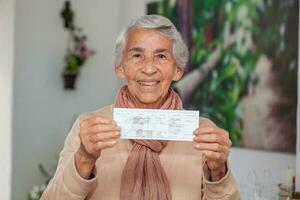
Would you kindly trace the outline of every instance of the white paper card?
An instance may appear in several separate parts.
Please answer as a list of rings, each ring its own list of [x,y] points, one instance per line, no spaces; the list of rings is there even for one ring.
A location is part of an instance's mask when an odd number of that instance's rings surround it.
[[[193,132],[199,125],[199,111],[175,110],[146,109],[138,109],[118,108],[114,108],[113,117],[114,121],[121,127],[121,139],[138,139],[161,140],[190,141],[194,140],[193,139]]]

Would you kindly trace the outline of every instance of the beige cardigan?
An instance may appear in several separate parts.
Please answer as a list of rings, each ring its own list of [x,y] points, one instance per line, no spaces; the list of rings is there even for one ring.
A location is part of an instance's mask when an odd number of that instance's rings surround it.
[[[44,200],[119,200],[119,195],[122,170],[126,161],[132,145],[130,141],[120,139],[115,147],[103,150],[100,157],[96,163],[96,177],[90,180],[86,180],[80,177],[76,170],[74,162],[74,155],[80,144],[79,135],[79,123],[82,119],[92,115],[99,115],[112,118],[112,113],[113,105],[110,105],[94,112],[83,114],[76,120],[65,141],[64,147],[60,155],[57,169],[54,177],[49,184],[41,199]],[[163,150],[160,155],[160,159],[169,181],[173,200],[236,200],[240,199],[237,185],[229,169],[227,173],[219,182],[210,182],[205,178],[207,171],[203,165],[201,153],[193,148],[193,142],[168,142],[168,144]],[[210,123],[208,119],[201,118],[200,123]]]

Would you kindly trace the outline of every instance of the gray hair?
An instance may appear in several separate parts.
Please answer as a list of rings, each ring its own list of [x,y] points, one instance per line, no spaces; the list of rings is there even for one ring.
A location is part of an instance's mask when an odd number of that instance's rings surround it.
[[[114,64],[117,65],[121,63],[122,58],[123,54],[123,50],[125,46],[127,41],[128,33],[133,27],[144,28],[149,29],[157,31],[170,38],[172,41],[173,54],[175,58],[177,65],[185,67],[188,61],[189,57],[189,53],[187,47],[182,38],[180,34],[174,25],[170,20],[165,17],[158,15],[146,15],[138,18],[134,20],[126,27],[122,31],[117,38],[114,48]]]

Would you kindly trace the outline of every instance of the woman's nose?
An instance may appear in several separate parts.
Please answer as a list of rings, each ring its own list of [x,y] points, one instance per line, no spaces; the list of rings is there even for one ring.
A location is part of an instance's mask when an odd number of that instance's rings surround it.
[[[150,59],[149,61],[145,63],[142,71],[146,74],[149,75],[151,75],[157,72],[157,68],[155,64],[153,59]]]

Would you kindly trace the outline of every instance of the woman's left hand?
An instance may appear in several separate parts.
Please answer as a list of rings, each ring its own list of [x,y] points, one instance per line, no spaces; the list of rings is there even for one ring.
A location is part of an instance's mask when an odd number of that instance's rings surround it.
[[[225,130],[211,124],[205,123],[203,125],[199,125],[201,126],[194,131],[195,138],[194,136],[195,148],[198,149],[206,158],[206,162],[208,167],[210,171],[212,181],[217,181],[224,177],[227,171],[227,167],[226,162],[227,161],[232,143],[229,138],[229,133]]]

